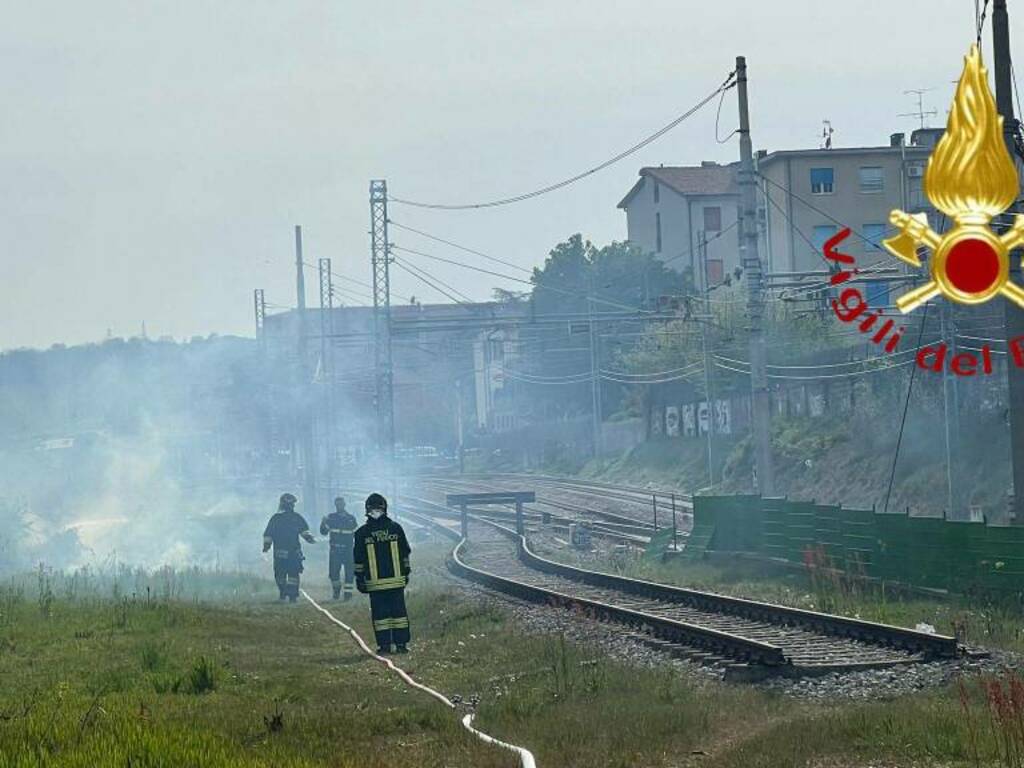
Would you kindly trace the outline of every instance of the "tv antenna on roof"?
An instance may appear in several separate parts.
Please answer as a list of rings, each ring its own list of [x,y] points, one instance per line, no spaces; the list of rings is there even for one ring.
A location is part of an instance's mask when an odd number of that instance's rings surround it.
[[[903,91],[904,95],[916,94],[917,98],[917,111],[910,113],[902,113],[897,116],[904,117],[918,117],[921,129],[925,128],[925,116],[933,116],[938,114],[936,110],[925,111],[923,108],[923,94],[932,90],[930,87],[925,89],[911,89]]]
[[[823,144],[823,148],[827,149],[831,149],[832,145],[832,135],[834,131],[832,127],[831,121],[826,119],[822,121],[823,125],[822,136]]]

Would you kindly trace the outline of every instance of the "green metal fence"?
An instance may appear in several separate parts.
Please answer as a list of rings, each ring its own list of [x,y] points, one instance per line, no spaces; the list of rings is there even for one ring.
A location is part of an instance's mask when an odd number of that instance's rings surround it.
[[[883,514],[874,510],[847,509],[840,506],[752,495],[698,496],[694,498],[694,549],[689,556],[701,556],[705,550],[748,552],[796,563],[811,562],[859,576],[962,593],[987,592],[1006,596],[1024,593],[1024,527],[999,526],[896,513]]]

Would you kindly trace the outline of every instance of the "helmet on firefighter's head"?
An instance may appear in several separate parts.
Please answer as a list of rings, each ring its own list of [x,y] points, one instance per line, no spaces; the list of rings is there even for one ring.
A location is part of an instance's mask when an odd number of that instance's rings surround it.
[[[345,511],[346,507],[346,502],[344,497],[339,496],[334,499],[334,503],[337,511],[341,512]]]
[[[365,504],[366,516],[375,519],[384,516],[387,512],[387,501],[383,496],[377,493],[372,493],[366,500]]]
[[[279,503],[279,510],[293,510],[297,500],[296,496],[290,493],[286,493],[281,495]]]

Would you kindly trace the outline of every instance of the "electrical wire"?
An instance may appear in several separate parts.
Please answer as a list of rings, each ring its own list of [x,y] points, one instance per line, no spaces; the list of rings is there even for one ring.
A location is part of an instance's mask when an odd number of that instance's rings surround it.
[[[964,345],[958,345],[957,350],[965,350],[979,352],[984,352],[984,348],[975,347]],[[989,349],[990,354],[993,354],[999,356],[1006,356],[1007,352],[1003,350],[999,350]]]
[[[721,93],[721,97],[716,111],[715,130],[715,134],[716,142],[720,144],[726,143],[731,137],[739,132],[739,129],[735,129],[725,137],[720,139],[718,134],[719,132],[719,123],[721,110],[725,96],[725,92],[724,89]]]
[[[360,297],[360,303],[367,307],[366,301],[373,302],[373,297],[368,295],[364,294],[339,286],[335,286],[332,281],[332,288],[335,292],[342,293],[346,293],[352,296]],[[319,266],[303,260],[303,266],[314,271],[319,275]],[[333,276],[342,278],[333,271],[329,273]]]
[[[874,241],[855,228],[841,221],[812,203],[786,186],[767,177],[759,171],[754,171],[755,174],[769,184],[781,190],[802,203],[810,209],[842,228],[847,228],[864,242],[874,244]],[[770,194],[765,196],[772,203]]]
[[[806,365],[766,365],[766,368],[776,370],[817,370],[847,367],[872,363],[885,360],[889,360],[908,355],[915,355],[924,347],[919,347],[914,349],[910,349],[863,359],[838,363],[829,363]],[[715,353],[715,358],[736,365],[749,366],[750,362],[732,358]]]
[[[428,278],[416,273],[410,265],[406,265],[402,260],[395,258],[392,262],[399,268],[422,282],[444,296],[450,299],[457,304],[466,304],[467,302],[463,301],[453,294],[436,284]]]
[[[982,337],[957,333],[956,336],[957,339],[967,339],[973,341],[978,341],[992,343],[1006,343],[1005,339]]]
[[[571,376],[555,377],[545,377],[529,375],[503,368],[500,372],[509,378],[526,383],[552,385],[581,384],[592,380],[592,374],[588,372]]]
[[[530,192],[486,202],[465,204],[450,204],[428,203],[399,198],[389,198],[391,202],[422,208],[440,210],[464,210],[496,207],[531,199],[565,187],[596,173],[639,151],[673,129],[698,111],[717,96],[735,85],[735,69],[727,77],[713,92],[660,129],[634,145],[599,164],[579,174]]]
[[[446,289],[462,299],[454,299],[457,303],[464,304],[472,304],[476,303],[472,298],[463,293],[453,286],[427,270],[403,260],[393,257],[394,264],[401,261],[407,271],[410,270],[414,273]]]
[[[682,257],[690,254],[699,249],[701,244],[697,244],[671,257],[661,260],[661,264],[668,264]],[[714,236],[705,240],[704,245],[711,243],[723,236],[726,233],[739,225],[739,218],[723,229],[722,229]]]
[[[601,369],[601,374],[616,375],[624,378],[631,377],[645,377],[660,378],[668,375],[672,375],[698,367],[702,366],[701,362],[697,361],[681,367],[664,371],[640,373],[634,373],[623,371],[618,371]]]
[[[767,374],[767,378],[775,380],[788,380],[811,381],[826,380],[842,378],[851,378],[891,370],[913,364],[915,360],[911,359],[906,361],[855,372],[835,374],[822,374],[806,376],[771,374]],[[722,369],[749,376],[751,371],[716,363],[716,367]]]
[[[585,299],[592,298],[582,293],[540,284],[534,284],[532,281],[483,268],[397,245],[391,245],[392,250],[396,250],[445,263],[519,283],[525,284],[540,290],[544,290],[570,296],[576,298]],[[642,314],[653,314],[638,307],[596,297],[592,297],[594,302],[619,309]]]
[[[478,250],[389,219],[389,223],[401,229],[409,231],[440,243],[445,244],[468,253],[531,275],[534,271],[521,266]],[[705,241],[705,244],[715,241],[731,230],[738,226],[740,221],[736,220]],[[671,257],[660,260],[661,265],[666,265],[691,253],[700,246],[694,246]],[[737,304],[742,303],[746,300],[727,300],[709,299],[712,303],[725,304]],[[528,285],[545,290],[557,290],[548,286],[538,285],[529,280]],[[629,310],[644,311],[639,307],[629,306]],[[608,303],[596,298],[598,303]],[[576,294],[582,298],[587,298],[582,294]],[[505,276],[509,279],[517,279],[510,276]],[[400,247],[392,244],[392,248]],[[528,282],[519,279],[520,282]],[[619,307],[627,307],[620,304]]]
[[[414,228],[389,219],[389,224],[404,230],[409,231],[427,238],[450,246],[463,251],[511,268],[521,271],[527,274],[532,274],[532,270],[520,266],[508,261],[487,254],[480,251]]]
[[[894,481],[896,468],[906,422],[915,376],[918,366],[915,365],[911,371],[909,383],[896,446],[893,459],[889,481],[883,509],[883,513],[887,513],[892,489]],[[920,348],[925,325],[923,318],[918,340],[918,347]],[[927,302],[924,308],[923,315],[926,319],[929,306]]]
[[[332,283],[332,287],[335,292],[346,292],[351,295],[360,297],[365,301],[373,302],[373,296],[336,285]],[[330,275],[343,281],[352,283],[373,291],[372,285],[341,274],[332,270]],[[314,271],[319,275],[319,266],[303,260],[302,264],[307,268]],[[395,298],[410,302],[412,301],[412,297],[402,295],[392,291],[390,295]]]
[[[809,247],[812,253],[819,257],[825,264],[831,266],[828,260],[824,257],[820,247],[810,240],[803,232],[790,218],[783,207],[769,195],[765,195],[765,199],[778,210],[789,225],[801,238]]]

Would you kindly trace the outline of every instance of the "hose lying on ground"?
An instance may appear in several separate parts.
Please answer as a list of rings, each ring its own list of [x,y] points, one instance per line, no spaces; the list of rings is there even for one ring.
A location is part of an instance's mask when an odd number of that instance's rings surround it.
[[[367,655],[382,663],[401,677],[406,684],[428,694],[446,706],[454,710],[456,706],[452,701],[436,690],[418,682],[402,669],[394,664],[392,660],[374,653],[355,630],[340,620],[320,605],[304,590],[300,590],[305,599],[332,622],[347,632]],[[531,752],[524,748],[498,740],[472,727],[473,714],[466,714],[461,720],[462,725],[470,732],[486,743],[495,745],[517,753],[520,758],[521,768],[536,768],[536,762]]]

